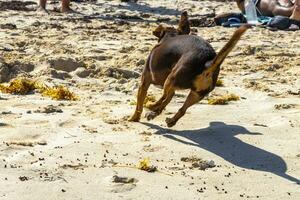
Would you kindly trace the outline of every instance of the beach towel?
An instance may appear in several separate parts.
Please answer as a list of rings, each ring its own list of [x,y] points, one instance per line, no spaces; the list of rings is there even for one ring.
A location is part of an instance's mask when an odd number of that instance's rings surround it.
[[[246,17],[244,14],[240,13],[230,13],[226,14],[218,15],[214,20],[216,24],[216,25],[220,25],[226,27],[237,27],[243,25],[241,24],[247,23]],[[271,21],[272,17],[262,16],[258,16],[258,22],[262,25],[266,25]]]
[[[221,25],[225,27],[230,27],[232,23],[233,24],[241,23],[245,23],[247,22],[245,16],[241,13],[226,13],[228,14],[223,14],[219,15],[214,18],[214,23],[215,21],[216,25]]]
[[[267,26],[274,30],[288,30],[292,31],[299,30],[300,28],[300,21],[295,20],[288,18],[290,17],[280,16],[274,16],[267,24]]]
[[[290,17],[280,16],[271,17],[265,16],[258,16],[258,21],[262,27],[266,27],[272,30],[280,30],[295,31],[300,29],[300,21],[295,20],[288,18]],[[226,27],[238,27],[246,23],[247,23],[246,16],[241,13],[230,13],[226,14],[218,15],[214,20],[216,24],[216,25],[220,25]]]

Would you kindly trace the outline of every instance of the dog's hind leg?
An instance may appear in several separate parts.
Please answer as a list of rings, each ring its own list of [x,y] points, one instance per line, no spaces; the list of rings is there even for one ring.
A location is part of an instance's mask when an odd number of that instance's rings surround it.
[[[175,93],[175,88],[173,84],[171,79],[169,77],[171,77],[171,75],[169,75],[169,76],[166,81],[164,85],[164,87],[163,96],[156,102],[152,105],[155,105],[155,108],[153,107],[152,111],[147,113],[146,116],[147,120],[149,120],[153,119],[160,114],[169,103],[174,95]]]
[[[198,102],[202,99],[203,99],[206,93],[199,93],[192,90],[191,90],[186,100],[183,105],[178,111],[172,118],[166,118],[166,122],[168,127],[170,127],[174,126],[181,117],[185,114],[187,109],[193,105]]]
[[[129,121],[133,121],[137,122],[139,121],[143,110],[143,106],[145,98],[147,94],[148,89],[151,83],[151,76],[149,71],[145,71],[142,75],[141,79],[141,83],[138,90],[137,101],[136,108],[134,113],[129,119]]]

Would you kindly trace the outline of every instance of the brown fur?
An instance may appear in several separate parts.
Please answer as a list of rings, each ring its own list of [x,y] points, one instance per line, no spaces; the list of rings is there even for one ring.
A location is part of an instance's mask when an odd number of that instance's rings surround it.
[[[181,89],[190,89],[190,92],[184,104],[172,118],[167,118],[166,121],[168,127],[174,126],[179,119],[183,116],[188,108],[202,99],[206,95],[215,88],[218,75],[220,70],[220,66],[228,54],[236,44],[242,35],[250,26],[243,26],[236,31],[230,40],[217,55],[211,45],[201,38],[196,36],[188,35],[190,31],[187,14],[183,13],[177,29],[170,27],[165,27],[161,25],[156,28],[153,33],[158,38],[159,42],[152,50],[149,56],[141,78],[141,84],[138,91],[138,96],[136,109],[129,121],[139,121],[143,108],[143,103],[147,93],[150,84],[159,85],[163,87],[163,95],[158,101],[148,106],[151,111],[145,115],[149,121],[159,115],[171,100],[174,95],[176,90]]]

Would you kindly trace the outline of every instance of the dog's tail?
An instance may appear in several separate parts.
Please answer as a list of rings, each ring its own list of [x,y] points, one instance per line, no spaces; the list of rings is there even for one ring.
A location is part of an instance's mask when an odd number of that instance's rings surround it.
[[[252,26],[249,25],[244,25],[237,29],[229,41],[220,51],[214,59],[208,63],[207,64],[208,70],[211,71],[215,71],[223,62],[227,56],[235,46],[241,37],[245,32],[245,31]]]
[[[178,26],[177,30],[179,33],[180,34],[189,34],[190,32],[190,25],[188,17],[188,15],[187,11],[183,11],[185,12],[182,12],[180,20]]]

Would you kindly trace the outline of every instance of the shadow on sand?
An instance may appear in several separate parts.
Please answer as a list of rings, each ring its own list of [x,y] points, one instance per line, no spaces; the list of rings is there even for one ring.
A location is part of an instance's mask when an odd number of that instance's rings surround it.
[[[239,167],[248,169],[269,172],[291,181],[300,184],[300,180],[287,174],[286,175],[287,166],[284,160],[280,156],[246,143],[234,136],[239,134],[262,135],[261,133],[254,133],[249,131],[244,127],[237,125],[229,125],[222,122],[211,122],[209,127],[196,130],[174,131],[176,130],[165,129],[156,125],[148,123],[142,123],[145,125],[153,129],[157,130],[156,134],[159,134],[182,143],[189,145],[193,145],[211,152],[221,157],[227,161]],[[181,136],[191,141],[191,143],[180,139]],[[180,137],[174,137],[179,135]]]
[[[141,15],[149,14],[153,14],[157,13],[161,16],[172,15],[180,16],[181,12],[177,11],[178,10],[169,9],[162,7],[150,7],[146,5],[140,5],[132,3],[127,3],[127,5],[109,5],[110,7],[120,9],[125,9],[131,11],[137,11],[139,12],[131,15],[129,15],[122,13],[115,13],[115,11],[111,12],[98,13],[98,12],[88,15],[78,12],[76,12],[77,16],[70,17],[70,16],[61,17],[60,20],[73,21],[80,21],[91,22],[92,19],[109,21],[116,22],[126,21],[127,22],[136,22],[151,23],[155,23],[155,24],[163,22],[170,25],[174,25],[177,24],[177,21],[168,17],[162,17],[158,19],[150,19],[142,17]],[[96,3],[92,5],[95,6],[102,7],[106,4],[102,3]]]
[[[119,9],[125,9],[130,11],[139,12],[144,14],[146,13],[150,14],[169,15],[180,15],[181,13],[181,12],[175,9],[172,9],[161,6],[155,7],[150,6],[146,4],[134,3],[127,2],[126,4],[112,5],[111,6],[116,8]],[[102,6],[104,5],[100,3],[99,3],[95,5]]]
[[[167,17],[165,18],[163,17],[159,19],[149,19],[145,18],[145,15],[150,14],[157,14],[160,16],[180,16],[181,12],[175,9],[170,9],[162,6],[154,7],[145,4],[133,3],[127,2],[129,3],[124,4],[112,5],[108,5],[105,3],[91,3],[94,7],[105,8],[109,7],[110,8],[114,8],[117,10],[126,10],[131,11],[133,15],[128,15],[120,13],[115,14],[115,11],[111,12],[97,13],[92,14],[92,15],[80,17],[79,16],[78,20],[84,19],[83,20],[95,19],[111,21],[124,20],[130,22],[138,22],[155,23],[164,22],[170,24],[176,24],[177,22]],[[141,16],[143,15],[144,17]]]

